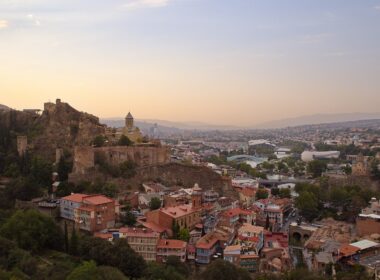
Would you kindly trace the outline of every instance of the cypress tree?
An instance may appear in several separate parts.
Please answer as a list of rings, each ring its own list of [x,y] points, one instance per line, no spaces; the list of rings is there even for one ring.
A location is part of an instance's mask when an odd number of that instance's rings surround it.
[[[70,241],[69,253],[72,255],[76,256],[78,253],[78,237],[76,233],[75,227],[73,227],[73,228]]]
[[[66,253],[70,252],[69,251],[69,246],[68,231],[67,224],[65,221],[64,226],[64,248]]]

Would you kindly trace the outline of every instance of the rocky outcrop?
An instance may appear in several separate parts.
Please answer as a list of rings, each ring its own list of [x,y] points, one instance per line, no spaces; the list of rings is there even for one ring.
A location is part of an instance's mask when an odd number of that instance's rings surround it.
[[[136,169],[136,175],[129,179],[117,178],[113,178],[99,172],[95,169],[90,169],[83,173],[74,173],[70,174],[70,181],[74,183],[78,183],[82,181],[95,182],[110,182],[117,185],[122,189],[132,189],[137,190],[142,183],[148,181],[159,181],[168,186],[180,185],[186,187],[192,187],[197,182],[202,188],[204,190],[214,189],[224,196],[236,197],[236,193],[233,191],[230,178],[221,176],[205,166],[195,166],[176,163],[169,163],[169,164],[141,167]]]
[[[44,104],[44,109],[41,114],[36,110],[26,110],[22,111],[10,110],[0,110],[0,127],[7,131],[17,135],[27,135],[28,149],[52,161],[55,159],[55,153],[57,148],[63,148],[72,151],[75,145],[89,145],[95,136],[105,134],[105,126],[100,124],[98,118],[92,115],[78,111],[68,104],[57,99],[56,103],[49,102]]]

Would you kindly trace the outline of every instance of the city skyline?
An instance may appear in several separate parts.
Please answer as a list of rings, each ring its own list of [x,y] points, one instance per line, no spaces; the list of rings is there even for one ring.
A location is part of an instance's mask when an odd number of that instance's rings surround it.
[[[376,74],[380,72],[380,1],[280,1],[240,1],[178,0],[94,1],[0,0],[0,81],[1,103],[16,109],[31,108],[42,108],[43,103],[59,98],[79,109],[104,118],[124,116],[129,110],[139,119],[159,119],[173,121],[202,121],[214,124],[249,126],[275,120],[307,115],[360,112],[378,113],[380,82]]]

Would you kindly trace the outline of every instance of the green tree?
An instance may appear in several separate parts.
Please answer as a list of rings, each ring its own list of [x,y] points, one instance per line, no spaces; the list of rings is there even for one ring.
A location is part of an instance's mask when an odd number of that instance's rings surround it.
[[[72,166],[72,164],[66,161],[64,156],[61,156],[57,166],[57,171],[59,175],[59,180],[62,181],[66,181],[68,178],[68,174],[70,173]]]
[[[33,179],[38,183],[44,186],[50,186],[52,182],[51,178],[53,169],[52,168],[52,164],[40,157],[33,157],[31,164],[31,166],[30,173]]]
[[[147,268],[144,272],[144,279],[151,280],[184,280],[186,279],[184,275],[182,275],[177,271],[175,267],[163,265],[155,262],[152,262],[148,264]]]
[[[304,216],[307,220],[311,221],[318,216],[318,211],[319,213],[318,207],[318,203],[317,199],[313,193],[308,191],[302,191],[296,199],[296,204],[295,202],[296,207],[300,210],[302,216]]]
[[[190,239],[190,233],[188,229],[187,228],[183,228],[181,229],[180,229],[178,238],[181,240],[188,242]]]
[[[136,221],[136,218],[134,214],[130,211],[126,211],[126,213],[121,215],[121,222],[126,225],[131,226],[135,225]]]
[[[72,229],[72,231],[69,246],[69,252],[70,254],[75,256],[78,255],[78,237],[74,226]]]
[[[7,238],[15,241],[21,248],[35,252],[44,249],[61,249],[64,242],[61,230],[51,218],[35,210],[29,210],[23,211],[19,210],[14,214],[4,223],[0,229],[0,234]]]
[[[155,210],[160,208],[161,206],[161,201],[158,197],[155,197],[151,198],[151,199],[149,203],[149,206],[151,210]]]
[[[280,194],[280,191],[278,187],[275,187],[271,188],[271,194],[272,196],[276,196]]]
[[[128,136],[122,135],[119,140],[118,143],[118,145],[123,146],[129,146],[133,145],[133,142],[127,137]]]
[[[327,165],[325,161],[318,160],[314,160],[310,162],[309,162],[307,166],[307,172],[311,174],[313,177],[314,178],[320,177],[325,170],[326,172]]]
[[[172,224],[173,239],[177,239],[179,238],[180,228],[177,222],[175,222],[174,218]]]
[[[267,190],[262,188],[259,188],[256,193],[256,198],[257,200],[261,199],[265,199],[268,198],[269,194]]]
[[[93,139],[92,144],[96,147],[101,147],[105,145],[106,139],[104,136],[100,135],[97,136]]]
[[[124,276],[122,272],[116,268],[107,266],[101,266],[97,267],[94,261],[87,261],[89,262],[84,262],[72,271],[67,278],[67,280],[123,280],[128,280],[128,277]]]
[[[118,188],[115,184],[107,182],[101,188],[100,193],[108,197],[115,197],[118,191]]]
[[[131,177],[135,176],[136,172],[136,164],[132,161],[128,160],[120,164],[119,168],[122,176],[123,177],[127,179],[131,178]]]
[[[65,220],[64,227],[64,248],[66,253],[70,252],[69,251],[69,241],[68,232],[67,223]]]
[[[250,280],[251,278],[250,273],[246,270],[237,267],[229,262],[221,260],[217,260],[213,262],[212,262],[200,276],[200,280],[216,280],[214,279],[223,280],[228,280],[232,279],[237,280]]]
[[[284,188],[279,191],[279,196],[282,198],[291,198],[291,192],[289,188]]]

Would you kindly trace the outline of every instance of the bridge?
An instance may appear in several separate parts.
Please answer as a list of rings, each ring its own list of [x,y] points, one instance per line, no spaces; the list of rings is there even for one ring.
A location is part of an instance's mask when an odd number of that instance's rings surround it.
[[[300,183],[309,183],[313,181],[309,179],[296,179],[290,178],[288,179],[258,179],[259,184],[262,185],[269,187],[274,187],[283,184],[287,184],[291,183],[295,184]]]
[[[227,161],[231,162],[230,161],[242,162],[247,161],[253,161],[259,164],[267,160],[267,158],[262,158],[251,155],[241,154],[240,155],[236,155],[228,157],[227,160]]]

